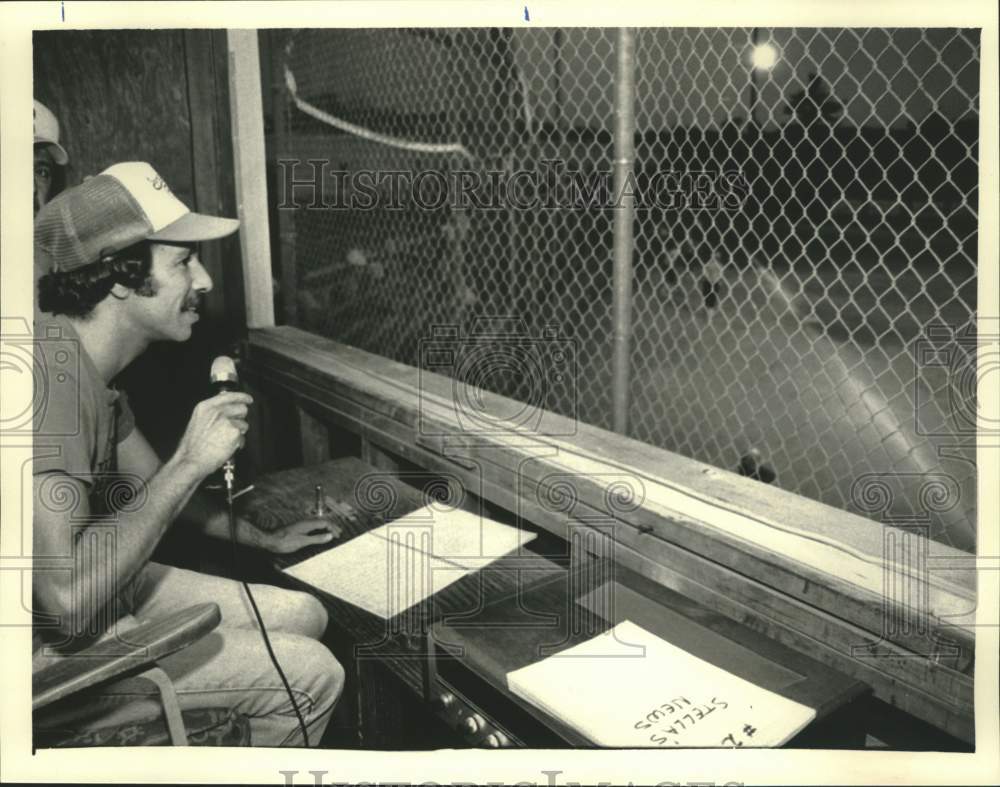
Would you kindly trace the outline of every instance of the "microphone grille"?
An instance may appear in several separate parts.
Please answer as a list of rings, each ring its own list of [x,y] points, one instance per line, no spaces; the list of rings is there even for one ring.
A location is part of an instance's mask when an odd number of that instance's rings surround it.
[[[229,356],[219,356],[212,362],[210,377],[211,382],[237,381],[238,377],[236,367],[234,362]]]

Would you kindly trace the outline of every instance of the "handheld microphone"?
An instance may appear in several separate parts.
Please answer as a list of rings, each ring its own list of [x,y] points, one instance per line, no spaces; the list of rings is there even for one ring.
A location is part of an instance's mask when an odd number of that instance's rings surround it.
[[[226,391],[234,391],[239,390],[239,382],[236,367],[234,362],[230,357],[222,355],[215,358],[211,365],[210,380],[215,393]]]
[[[238,375],[234,361],[230,357],[222,355],[215,358],[211,365],[210,378],[210,383],[215,394],[227,391],[239,391]],[[228,494],[232,496],[235,466],[232,457],[224,463],[223,468],[224,479]]]

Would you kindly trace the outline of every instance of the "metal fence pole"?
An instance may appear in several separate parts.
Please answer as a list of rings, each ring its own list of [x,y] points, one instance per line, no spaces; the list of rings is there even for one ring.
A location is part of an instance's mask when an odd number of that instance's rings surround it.
[[[755,26],[751,33],[751,55],[752,61],[750,65],[750,96],[748,112],[748,121],[747,126],[751,129],[756,129],[757,125],[756,111],[757,101],[757,86],[756,81],[757,65],[754,59],[758,43],[759,31]]]
[[[275,181],[275,187],[280,195],[285,185],[279,182],[279,178],[284,178],[284,171],[277,164],[278,159],[288,157],[292,149],[289,103],[284,78],[283,46],[284,36],[280,35],[280,31],[270,30],[265,33],[269,42],[271,58],[272,123]],[[276,210],[280,244],[280,285],[283,325],[299,325],[298,304],[298,276],[296,254],[296,237],[295,210],[278,207]],[[294,187],[291,193],[285,196],[294,205]]]
[[[624,434],[627,428],[631,331],[634,198],[628,182],[632,173],[634,157],[635,107],[635,31],[630,28],[618,28],[617,35],[615,78],[614,179],[614,193],[618,201],[615,206],[613,229],[613,318],[614,322],[613,367],[613,429]]]

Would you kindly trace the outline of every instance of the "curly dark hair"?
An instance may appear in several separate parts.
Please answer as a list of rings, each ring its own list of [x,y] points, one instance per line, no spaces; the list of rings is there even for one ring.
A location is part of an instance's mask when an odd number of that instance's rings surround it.
[[[87,318],[96,306],[108,296],[115,284],[121,284],[141,296],[153,296],[156,290],[151,276],[152,256],[150,243],[143,241],[113,254],[102,257],[99,261],[69,272],[49,272],[38,279],[38,308],[44,312],[79,318]]]

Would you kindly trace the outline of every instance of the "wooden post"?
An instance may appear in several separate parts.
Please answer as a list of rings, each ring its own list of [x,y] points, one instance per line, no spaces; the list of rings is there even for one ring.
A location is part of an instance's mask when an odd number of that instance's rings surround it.
[[[238,212],[241,223],[240,236],[246,292],[246,312],[248,328],[274,327],[274,317],[266,184],[266,171],[259,55],[256,30],[232,30],[227,30],[227,46],[229,57],[229,83]]]
[[[375,468],[392,473],[399,472],[399,463],[388,453],[375,444],[366,436],[362,435],[361,440],[361,452],[360,459]]]
[[[330,435],[328,426],[303,408],[301,404],[297,404],[295,409],[299,426],[302,455],[302,464],[307,465],[317,464],[331,459],[330,442]]]

